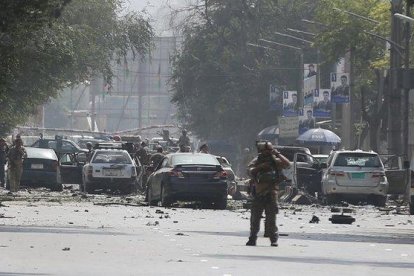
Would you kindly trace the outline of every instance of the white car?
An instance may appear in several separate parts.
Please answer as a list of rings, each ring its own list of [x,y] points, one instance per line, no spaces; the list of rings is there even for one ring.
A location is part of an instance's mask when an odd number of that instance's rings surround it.
[[[332,153],[327,160],[327,167],[324,171],[322,178],[322,193],[328,204],[334,203],[341,198],[345,197],[352,198],[362,198],[372,200],[375,205],[380,206],[384,206],[386,202],[386,198],[389,185],[385,172],[384,166],[381,159],[377,153],[358,150],[350,151],[341,150]]]
[[[136,191],[138,187],[138,166],[126,150],[112,149],[98,149],[93,152],[89,162],[84,165],[82,175],[82,180],[81,190],[90,193],[94,192],[97,189],[119,189],[124,193],[128,194]]]

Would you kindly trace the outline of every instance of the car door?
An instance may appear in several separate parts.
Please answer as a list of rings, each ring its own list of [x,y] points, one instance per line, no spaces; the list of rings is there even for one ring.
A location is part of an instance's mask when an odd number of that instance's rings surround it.
[[[63,153],[59,155],[60,165],[60,170],[63,184],[81,184],[82,182],[82,170],[83,166],[85,163],[82,156],[78,156],[77,154],[71,153]],[[86,161],[86,157],[85,155],[85,159]]]
[[[389,184],[388,194],[398,195],[402,195],[406,193],[408,183],[407,170],[403,168],[403,162],[401,156],[391,155],[382,155],[381,158],[384,165],[385,171],[386,176]]]
[[[293,175],[294,181],[299,189],[303,189],[310,194],[314,195],[321,192],[322,170],[321,164],[309,154],[302,152],[298,152],[294,154],[293,167]]]
[[[158,165],[155,170],[154,173],[152,173],[150,177],[151,179],[152,190],[152,194],[154,198],[160,198],[161,194],[161,186],[165,175],[166,169],[168,166],[169,159],[166,156]]]

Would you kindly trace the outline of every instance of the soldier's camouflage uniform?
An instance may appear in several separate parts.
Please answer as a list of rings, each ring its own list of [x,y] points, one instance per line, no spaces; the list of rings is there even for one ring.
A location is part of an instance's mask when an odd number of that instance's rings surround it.
[[[278,236],[278,229],[276,225],[276,214],[278,213],[277,198],[278,185],[282,181],[283,177],[281,170],[284,168],[279,158],[272,154],[268,153],[259,153],[258,157],[252,160],[248,166],[248,173],[252,179],[252,183],[254,184],[251,194],[253,198],[251,210],[250,229],[250,235],[249,240],[255,242],[257,238],[257,235],[260,229],[260,221],[264,210],[265,212],[265,232],[270,239],[271,243],[277,244]],[[268,165],[266,169],[261,169],[261,167],[265,162]]]
[[[8,177],[10,185],[10,191],[13,192],[17,192],[20,188],[20,183],[21,177],[23,170],[23,160],[27,155],[26,151],[23,146],[19,147],[14,146],[9,150],[8,155]]]

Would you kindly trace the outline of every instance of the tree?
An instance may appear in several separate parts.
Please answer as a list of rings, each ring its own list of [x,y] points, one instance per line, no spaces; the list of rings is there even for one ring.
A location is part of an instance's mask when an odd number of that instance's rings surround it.
[[[131,51],[134,56],[146,54],[150,49],[153,32],[148,20],[138,13],[129,13],[121,16],[123,0],[40,0],[34,1],[18,0],[16,1],[1,1],[0,8],[2,19],[0,23],[0,57],[2,61],[0,68],[0,135],[9,131],[13,126],[24,121],[28,115],[34,113],[37,106],[56,96],[61,89],[89,80],[97,75],[102,75],[108,84],[111,84],[113,73],[111,69],[111,63],[115,60],[121,61]]]
[[[302,65],[298,66],[299,58],[298,52],[281,48],[270,50],[249,47],[247,43],[259,43],[259,38],[276,39],[282,41],[274,32],[285,28],[303,26],[301,18],[311,18],[315,1],[237,0],[226,0],[224,1],[205,1],[203,5],[196,5],[190,17],[198,20],[187,20],[183,27],[184,41],[181,53],[175,57],[172,81],[174,87],[173,102],[177,104],[180,118],[185,125],[203,139],[230,139],[241,146],[250,145],[256,138],[257,132],[262,128],[277,122],[277,113],[268,111],[269,98],[268,90],[271,83],[277,83],[296,88]]]
[[[377,150],[377,146],[378,132],[381,120],[386,121],[386,113],[383,104],[385,95],[381,92],[388,89],[383,88],[387,81],[383,77],[383,69],[389,67],[389,54],[384,40],[379,39],[368,33],[369,32],[377,34],[383,37],[389,37],[390,27],[390,1],[374,0],[361,1],[355,0],[348,1],[332,0],[321,0],[318,5],[316,17],[321,25],[318,25],[317,30],[316,42],[323,52],[328,63],[334,63],[340,58],[344,56],[346,52],[351,51],[352,60],[353,80],[352,95],[355,105],[360,102],[359,110],[353,109],[354,112],[358,112],[361,116],[367,127],[360,131],[361,140],[365,139],[370,129],[370,145],[372,150]],[[348,11],[372,19],[371,21],[359,18],[342,11]],[[340,10],[334,10],[335,7]]]

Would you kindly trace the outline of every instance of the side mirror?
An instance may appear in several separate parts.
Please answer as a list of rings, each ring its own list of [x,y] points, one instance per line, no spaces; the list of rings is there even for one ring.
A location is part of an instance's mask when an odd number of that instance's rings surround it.
[[[321,169],[326,169],[327,167],[327,163],[321,163],[320,166]]]

